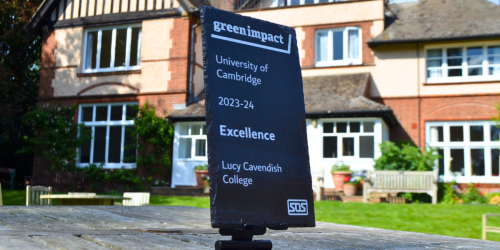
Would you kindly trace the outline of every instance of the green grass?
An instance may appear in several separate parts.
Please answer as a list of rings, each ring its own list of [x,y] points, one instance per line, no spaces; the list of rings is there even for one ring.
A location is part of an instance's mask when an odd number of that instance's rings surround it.
[[[315,202],[315,212],[317,221],[329,222],[343,224],[387,229],[425,233],[479,239],[481,236],[481,224],[482,214],[487,213],[500,213],[500,206],[480,205],[454,205],[406,204],[392,204],[382,203],[378,204],[348,203],[323,201],[319,202]],[[151,196],[150,201],[150,205],[161,206],[188,206],[206,208],[210,206],[209,198],[197,197],[162,196]],[[18,191],[2,190],[3,200],[4,205],[25,205],[25,191]],[[500,226],[500,217],[494,217],[489,219],[488,226]],[[487,239],[492,240],[500,241],[500,234],[490,233]]]

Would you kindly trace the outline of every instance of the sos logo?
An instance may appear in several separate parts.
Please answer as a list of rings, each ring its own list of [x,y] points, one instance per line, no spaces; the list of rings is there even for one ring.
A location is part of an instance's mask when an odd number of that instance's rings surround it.
[[[302,216],[308,215],[308,207],[307,200],[297,199],[289,199],[287,200],[288,214],[291,216],[303,215]]]

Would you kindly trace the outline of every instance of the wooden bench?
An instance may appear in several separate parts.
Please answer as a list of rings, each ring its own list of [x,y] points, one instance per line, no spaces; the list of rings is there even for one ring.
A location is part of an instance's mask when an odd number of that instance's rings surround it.
[[[487,217],[500,217],[500,214],[483,214],[482,217],[482,238],[483,240],[487,240],[487,234],[488,232],[495,233],[500,233],[500,227],[488,227],[487,224]]]
[[[0,174],[9,174],[9,176],[8,180],[3,180],[3,178],[0,182],[1,183],[5,184],[9,184],[10,190],[14,190],[14,182],[15,172],[16,172],[14,168],[0,168]]]
[[[372,193],[428,193],[432,198],[432,204],[437,204],[437,194],[438,188],[437,184],[438,178],[438,171],[381,171],[369,171],[363,186],[363,201],[367,203],[371,192]]]
[[[312,188],[316,195],[315,199],[318,201],[323,200],[324,198],[324,169],[319,169],[321,170],[311,170],[312,182]]]
[[[25,184],[34,186],[36,185],[41,186],[64,187],[72,186],[74,192],[77,187],[82,187],[84,183],[85,173],[84,171],[78,172],[56,171],[38,171],[35,176],[31,177],[32,176],[25,176]]]

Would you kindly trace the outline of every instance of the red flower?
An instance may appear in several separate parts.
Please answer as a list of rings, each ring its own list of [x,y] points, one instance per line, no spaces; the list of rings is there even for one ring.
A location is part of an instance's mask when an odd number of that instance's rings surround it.
[[[479,187],[479,183],[476,183],[474,186],[474,188],[478,188]]]
[[[344,182],[349,182],[350,180],[350,176],[346,176],[344,179]]]

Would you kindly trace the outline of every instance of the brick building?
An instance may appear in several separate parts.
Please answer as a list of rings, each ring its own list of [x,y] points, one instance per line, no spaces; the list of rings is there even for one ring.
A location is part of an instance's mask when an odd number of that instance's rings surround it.
[[[474,182],[488,184],[499,183],[499,131],[490,120],[495,114],[500,95],[500,28],[496,24],[500,15],[500,7],[486,0],[418,1],[353,0],[349,1],[297,0],[211,0],[203,1],[171,0],[47,0],[42,5],[28,27],[44,36],[39,103],[55,101],[80,105],[78,120],[94,132],[94,140],[80,150],[79,163],[104,162],[107,168],[134,167],[134,163],[123,163],[123,157],[134,152],[125,152],[124,147],[128,139],[123,131],[134,123],[125,119],[129,105],[149,102],[175,125],[173,160],[172,187],[196,185],[193,166],[206,163],[206,138],[204,134],[203,63],[198,7],[200,3],[292,27],[296,30],[304,84],[309,151],[313,168],[329,170],[333,164],[340,162],[348,164],[355,170],[370,169],[379,154],[377,145],[385,140],[409,140],[421,147],[434,146],[443,157],[436,165],[444,181],[454,179],[462,183]],[[332,180],[326,175],[326,188],[334,187]],[[35,171],[44,167],[35,164]]]

